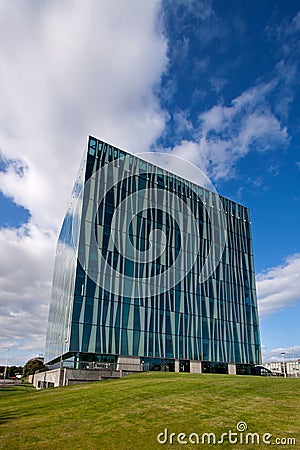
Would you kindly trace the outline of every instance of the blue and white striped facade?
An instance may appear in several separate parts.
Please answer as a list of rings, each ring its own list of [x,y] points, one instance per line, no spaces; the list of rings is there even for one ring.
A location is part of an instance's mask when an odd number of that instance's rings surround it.
[[[261,357],[250,221],[248,209],[213,192],[90,136],[87,150],[74,187],[71,205],[66,215],[58,242],[48,327],[46,361],[53,362],[63,354],[65,359],[74,357],[99,361],[120,356],[132,356],[144,361],[148,359],[166,360],[201,361],[241,364],[259,364]]]

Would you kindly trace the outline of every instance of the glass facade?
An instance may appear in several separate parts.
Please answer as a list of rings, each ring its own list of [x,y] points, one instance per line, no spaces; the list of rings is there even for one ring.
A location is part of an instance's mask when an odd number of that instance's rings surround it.
[[[206,372],[228,363],[247,364],[258,364],[261,358],[250,219],[248,209],[215,193],[90,136],[73,192],[71,205],[66,215],[59,238],[56,255],[46,348],[46,361],[51,363],[61,358],[89,356],[90,360],[101,361],[106,356],[116,357],[120,355],[139,357],[146,364],[155,366],[160,359],[170,371],[176,358],[181,361],[180,370],[188,370],[190,360],[206,361]]]

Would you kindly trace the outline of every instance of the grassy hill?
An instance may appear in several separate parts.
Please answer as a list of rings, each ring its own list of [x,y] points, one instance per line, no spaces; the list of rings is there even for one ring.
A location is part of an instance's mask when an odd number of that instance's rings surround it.
[[[270,445],[261,443],[263,434],[270,433],[273,437],[265,437],[272,445],[276,439],[296,438],[296,445],[276,445],[277,448],[300,448],[300,379],[219,375],[203,375],[176,373],[153,373],[145,373],[116,380],[78,385],[40,391],[35,391],[32,387],[20,386],[0,389],[0,449],[137,449],[174,448],[211,448],[215,447],[230,449],[270,448]],[[207,444],[209,436],[205,436],[205,445],[201,444],[202,433],[215,433],[217,443],[223,433],[229,433],[229,429],[239,434],[231,436],[232,443],[228,443],[228,436],[223,436],[223,443]],[[247,432],[259,434],[260,445],[252,444],[250,434],[246,445]],[[164,429],[168,430],[168,444],[158,444],[157,435],[163,433],[160,438],[163,443],[165,436]],[[179,436],[186,444],[177,443],[178,433],[185,433],[187,437]],[[247,423],[248,430],[243,432],[243,423],[236,427],[239,422]],[[189,440],[196,443],[197,435],[200,440],[200,445],[193,445]],[[177,433],[171,439],[170,445],[170,433]],[[235,438],[239,438],[239,444],[234,444]]]

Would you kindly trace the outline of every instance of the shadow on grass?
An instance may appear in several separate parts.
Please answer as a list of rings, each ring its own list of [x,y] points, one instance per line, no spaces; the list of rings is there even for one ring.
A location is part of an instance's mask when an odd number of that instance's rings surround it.
[[[0,426],[10,421],[15,420],[18,416],[16,414],[10,413],[2,413],[4,414],[0,414]]]
[[[13,391],[20,391],[20,386],[15,386],[3,385],[5,386],[0,386],[0,393],[2,390],[10,392]]]
[[[35,390],[33,386],[29,384],[17,384],[15,385],[0,385],[0,395],[6,394],[10,394],[10,392],[13,396],[15,393],[34,392],[35,392]]]

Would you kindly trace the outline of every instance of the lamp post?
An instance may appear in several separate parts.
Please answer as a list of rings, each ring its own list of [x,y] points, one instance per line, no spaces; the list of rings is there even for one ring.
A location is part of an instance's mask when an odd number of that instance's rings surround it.
[[[64,343],[62,340],[62,345],[60,361],[60,386],[64,385],[63,384],[63,354],[64,344],[67,344],[68,343],[68,339],[65,339]]]
[[[297,365],[295,357],[295,348],[293,348],[293,363],[294,377],[297,377],[297,373],[296,371],[297,369]]]
[[[286,373],[285,360],[285,352],[281,352],[281,353],[283,360],[283,367],[284,377],[286,377]]]
[[[3,386],[5,383],[6,378],[8,367],[8,361],[9,349],[8,347],[6,357],[6,361],[4,373],[3,380]]]

